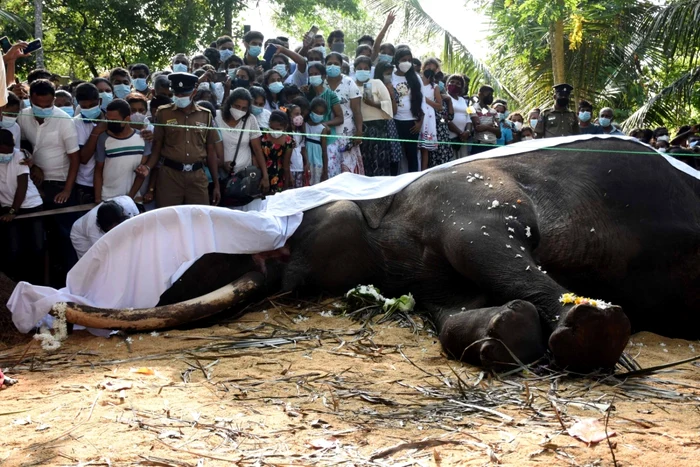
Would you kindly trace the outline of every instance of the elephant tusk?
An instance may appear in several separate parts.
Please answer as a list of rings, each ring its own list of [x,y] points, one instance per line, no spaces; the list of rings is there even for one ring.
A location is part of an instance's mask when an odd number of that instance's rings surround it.
[[[92,328],[132,331],[148,331],[179,326],[193,321],[211,316],[224,310],[239,302],[261,288],[264,283],[264,276],[258,272],[248,272],[235,281],[205,295],[185,301],[168,305],[139,309],[109,309],[92,307],[70,303],[66,303],[65,316],[67,322]]]

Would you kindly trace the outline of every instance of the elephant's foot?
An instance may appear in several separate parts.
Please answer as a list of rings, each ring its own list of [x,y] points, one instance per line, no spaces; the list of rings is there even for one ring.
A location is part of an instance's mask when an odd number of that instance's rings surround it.
[[[445,351],[453,357],[471,364],[487,367],[501,367],[515,362],[511,353],[524,363],[530,363],[543,355],[545,351],[545,341],[537,311],[531,303],[516,299],[500,307],[474,309],[451,315],[443,321],[439,337]]]
[[[549,347],[554,355],[555,361],[559,366],[579,371],[588,371],[600,368],[610,368],[614,367],[627,344],[631,333],[631,323],[620,306],[610,306],[606,308],[599,308],[589,305],[580,304],[574,306],[559,320],[559,324],[549,338]]]

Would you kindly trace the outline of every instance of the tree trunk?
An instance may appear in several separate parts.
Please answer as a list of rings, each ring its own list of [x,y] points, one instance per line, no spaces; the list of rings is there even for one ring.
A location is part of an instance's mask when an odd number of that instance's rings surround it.
[[[223,34],[232,37],[232,26],[233,4],[233,0],[224,0],[224,25]]]
[[[550,26],[550,43],[552,63],[552,68],[554,84],[558,84],[566,82],[565,77],[564,48],[564,26],[563,19],[559,19]]]
[[[43,11],[43,0],[34,0],[34,26],[35,30],[34,33],[35,39],[43,39],[43,23],[42,19]],[[35,52],[36,66],[38,68],[44,68],[44,61],[43,48]]]

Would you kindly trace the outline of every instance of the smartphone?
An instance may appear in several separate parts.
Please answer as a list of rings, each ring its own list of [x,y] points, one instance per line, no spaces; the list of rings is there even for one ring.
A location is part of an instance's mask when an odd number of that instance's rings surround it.
[[[251,26],[249,25],[244,25],[243,31],[244,33],[245,34],[251,31]]]
[[[315,25],[313,25],[306,35],[309,39],[314,39],[314,38],[318,32],[318,27]]]
[[[372,84],[373,83],[369,82],[363,84],[363,98],[368,100],[373,101]]]
[[[57,79],[60,85],[69,85],[71,81],[70,78],[71,77],[57,75]]]
[[[269,44],[266,49],[263,58],[265,62],[270,63],[278,48],[277,46],[273,44]]]
[[[42,41],[41,39],[37,39],[33,41],[28,43],[27,47],[23,50],[23,53],[27,54],[32,53],[42,48]]]
[[[215,82],[220,83],[225,82],[228,76],[228,73],[225,71],[217,71],[216,74],[215,78]]]
[[[5,37],[0,38],[0,45],[2,48],[3,53],[7,53],[10,49],[12,45],[9,40],[7,36],[3,36]]]

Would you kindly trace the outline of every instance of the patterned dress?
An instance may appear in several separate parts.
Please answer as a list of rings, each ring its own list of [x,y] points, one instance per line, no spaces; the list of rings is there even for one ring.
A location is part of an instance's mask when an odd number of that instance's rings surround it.
[[[356,130],[353,111],[351,107],[351,99],[361,99],[361,93],[355,82],[347,76],[343,75],[340,82],[334,91],[339,99],[344,121],[342,125],[336,128],[336,135],[339,137],[328,147],[329,161],[329,179],[338,173],[331,173],[330,154],[337,149],[341,162],[341,171],[354,173],[364,175],[364,167],[360,147],[353,138],[347,138],[356,135]],[[350,149],[346,149],[349,144],[353,144]]]
[[[443,97],[443,110],[436,113],[437,117],[437,138],[439,142],[437,149],[429,153],[429,167],[432,167],[443,164],[450,161],[454,158],[454,152],[450,144],[450,133],[448,125],[448,104],[446,98]]]
[[[285,142],[281,145],[274,143],[269,133],[265,133],[262,138],[262,151],[265,158],[270,184],[270,193],[282,192],[286,186],[284,178],[284,168],[283,166],[285,154],[293,149],[293,140],[291,136],[285,134]]]
[[[429,151],[435,151],[437,148],[437,134],[436,113],[434,109],[426,103],[426,98],[434,99],[434,90],[436,86],[432,84],[422,85],[423,100],[422,109],[424,114],[423,123],[418,145],[419,148],[427,149]]]

